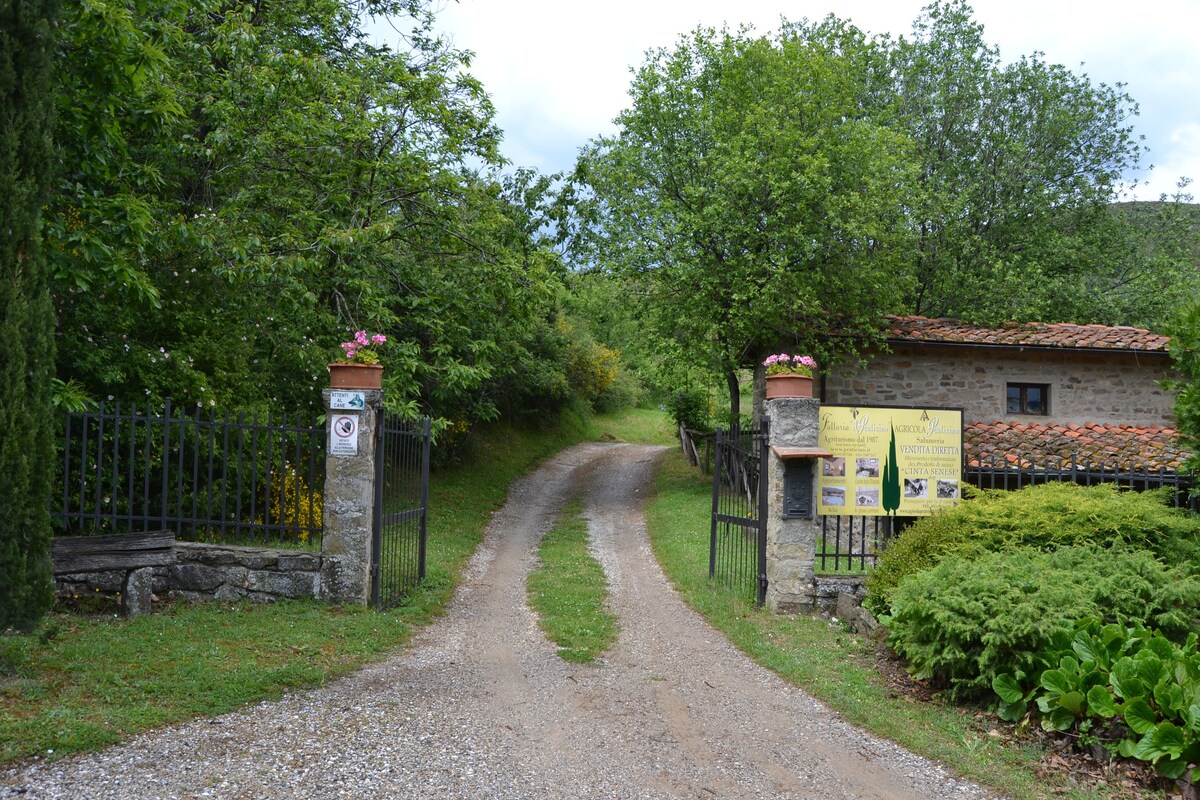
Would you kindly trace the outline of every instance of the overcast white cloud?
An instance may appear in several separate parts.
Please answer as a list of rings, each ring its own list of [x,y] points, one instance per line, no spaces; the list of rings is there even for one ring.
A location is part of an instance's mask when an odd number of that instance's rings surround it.
[[[666,2],[651,0],[609,0],[605,3],[583,3],[570,0],[460,0],[448,3],[437,13],[438,27],[449,35],[456,46],[476,53],[471,69],[493,98],[500,127],[505,131],[504,153],[516,165],[552,172],[571,168],[579,148],[591,137],[614,130],[611,121],[626,104],[631,68],[641,64],[647,49],[671,46],[679,35],[701,24],[716,27],[749,23],[762,33],[776,29],[781,17],[819,19],[832,12],[871,33],[906,34],[925,3],[905,0],[819,0],[784,3],[758,0]],[[1059,0],[975,0],[975,16],[1006,60],[1040,50],[1049,59],[1109,84],[1123,82],[1141,108],[1135,126],[1150,148],[1143,173],[1126,177],[1144,183],[1135,190],[1141,200],[1172,192],[1181,175],[1200,179],[1200,8],[1199,0],[1146,0],[1133,6]]]

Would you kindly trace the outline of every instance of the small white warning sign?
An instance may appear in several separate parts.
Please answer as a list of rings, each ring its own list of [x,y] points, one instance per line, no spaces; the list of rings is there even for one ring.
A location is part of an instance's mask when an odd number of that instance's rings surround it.
[[[365,407],[365,393],[362,391],[330,391],[330,408],[334,410],[363,410]]]
[[[333,417],[330,429],[329,454],[337,456],[348,456],[357,455],[358,451],[359,417],[355,414],[341,414]]]

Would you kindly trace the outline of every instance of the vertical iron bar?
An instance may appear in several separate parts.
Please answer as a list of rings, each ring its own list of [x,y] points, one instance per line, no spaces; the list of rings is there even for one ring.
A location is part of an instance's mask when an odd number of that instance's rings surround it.
[[[431,420],[426,416],[422,423],[421,459],[420,498],[419,535],[418,576],[421,581],[426,577],[427,555],[427,529],[428,507],[429,473],[429,466],[431,451]]]
[[[147,404],[146,415],[142,420],[145,434],[145,449],[142,460],[143,486],[142,512],[141,517],[143,524],[143,531],[149,530],[151,508],[150,497],[151,461],[150,457],[153,449],[152,432],[149,415],[150,411],[149,404]]]
[[[209,428],[207,462],[207,481],[208,489],[206,493],[205,526],[205,540],[211,539],[214,520],[213,515],[214,489],[216,483],[214,479],[215,474],[214,469],[217,430],[215,409],[210,406],[208,417]]]
[[[95,485],[94,499],[92,506],[95,522],[98,528],[101,524],[102,505],[101,500],[104,481],[103,476],[104,437],[105,423],[107,415],[101,414],[98,418],[96,438],[96,447],[94,463],[95,473],[94,481]]]
[[[170,427],[171,401],[168,396],[165,403],[165,412],[162,418],[163,434],[163,449],[160,470],[160,512],[159,517],[161,530],[165,530],[167,526],[167,502],[169,495],[169,462],[170,440]]]
[[[174,521],[176,536],[180,536],[182,531],[182,523],[184,515],[183,507],[184,465],[184,455],[186,447],[187,431],[187,417],[185,409],[179,408],[176,412],[178,416],[178,448],[176,456],[176,497]]]
[[[64,428],[63,457],[62,506],[64,530],[70,530],[70,508],[69,497],[71,448],[73,413],[67,412]]]
[[[308,541],[307,523],[302,521],[301,509],[306,508],[303,502],[301,485],[302,453],[302,418],[298,413],[293,420],[294,434],[291,439],[294,444],[292,455],[292,464],[295,511],[291,525],[293,534],[297,543]],[[305,484],[310,494],[307,507],[311,516],[311,484]]]
[[[714,578],[716,571],[717,550],[718,538],[717,533],[720,510],[721,477],[720,477],[723,446],[722,429],[717,428],[715,442],[713,479],[712,515],[710,533],[709,578]]]
[[[120,464],[119,465],[121,420],[119,404],[113,416],[114,423],[113,428],[113,440],[111,460],[112,480],[110,486],[110,496],[109,511],[116,530],[116,521],[119,515],[119,503],[118,496]]]
[[[227,409],[224,414],[224,421],[222,427],[222,457],[220,461],[222,495],[221,500],[220,528],[222,540],[224,542],[227,532],[229,492],[228,477],[229,447],[229,439],[231,427],[230,413]]]
[[[127,507],[127,526],[131,531],[134,527],[135,512],[137,508],[135,500],[136,461],[137,421],[137,406],[135,402],[129,409],[129,434],[127,438],[128,445],[126,455],[127,465],[124,483]],[[117,413],[120,413],[120,404],[117,403]]]
[[[756,605],[761,608],[765,603],[768,586],[767,561],[768,477],[769,462],[768,451],[769,442],[768,419],[763,419],[758,436],[758,440],[757,533],[758,546],[757,561],[758,583],[756,598]]]
[[[243,479],[245,459],[245,444],[246,424],[244,411],[239,411],[237,418],[237,459],[235,463],[236,475],[235,509],[234,514],[235,538],[240,542],[245,541],[243,537]]]
[[[256,410],[251,423],[250,499],[249,522],[257,528],[258,518],[259,477],[258,472],[259,439],[261,428]],[[270,540],[271,512],[271,473],[273,465],[271,461],[271,434],[269,427],[271,422],[269,409],[267,415],[267,460],[265,481],[267,485],[266,497],[262,514],[262,519],[265,526],[265,540]],[[260,537],[251,533],[250,539],[258,544]]]
[[[196,538],[198,525],[197,517],[198,513],[198,500],[200,485],[200,479],[199,464],[202,435],[201,409],[198,405],[193,412],[194,445],[192,455],[192,477],[191,508],[189,524],[189,534],[191,538]]]
[[[383,483],[382,479],[384,464],[384,442],[385,412],[379,408],[376,413],[375,470],[374,499],[374,511],[372,523],[371,560],[370,568],[371,582],[371,604],[378,609],[381,603],[381,591],[380,582],[382,571],[381,567],[382,549]]]

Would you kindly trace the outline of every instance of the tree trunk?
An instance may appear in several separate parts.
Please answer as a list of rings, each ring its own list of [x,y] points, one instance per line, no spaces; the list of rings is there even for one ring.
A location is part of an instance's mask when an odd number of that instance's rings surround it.
[[[731,429],[736,428],[740,425],[740,387],[738,377],[735,369],[731,368],[727,368],[725,374],[728,389],[730,397],[730,416],[729,425]]]

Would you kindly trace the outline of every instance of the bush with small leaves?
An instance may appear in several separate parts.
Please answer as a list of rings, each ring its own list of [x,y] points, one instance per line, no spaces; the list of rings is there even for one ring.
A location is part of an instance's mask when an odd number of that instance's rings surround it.
[[[709,431],[713,430],[711,401],[706,391],[699,389],[682,389],[674,392],[668,398],[666,406],[677,428],[681,426],[690,430]]]
[[[1021,681],[1035,677],[1045,667],[1038,655],[1082,617],[1124,624],[1146,624],[1160,629],[1166,636],[1180,640],[1200,629],[1200,579],[1181,568],[1167,567],[1149,551],[1101,548],[1094,545],[1078,545],[1047,552],[1028,547],[968,557],[957,555],[945,558],[934,568],[903,579],[892,595],[892,615],[887,620],[890,646],[907,661],[911,673],[944,691],[951,700],[976,700],[987,696],[997,675],[1007,673]]]
[[[1048,483],[1014,491],[986,490],[950,509],[918,520],[890,543],[867,580],[866,604],[877,616],[889,613],[893,594],[903,578],[932,568],[941,560],[952,555],[967,557],[988,552],[1001,552],[1017,547],[1030,547],[1045,551],[1088,543],[1106,547],[1149,550],[1177,564],[1192,564],[1193,570],[1200,570],[1200,517],[1168,506],[1162,493],[1122,491],[1108,484],[1086,487],[1068,483]]]

